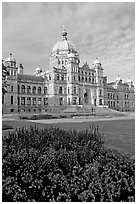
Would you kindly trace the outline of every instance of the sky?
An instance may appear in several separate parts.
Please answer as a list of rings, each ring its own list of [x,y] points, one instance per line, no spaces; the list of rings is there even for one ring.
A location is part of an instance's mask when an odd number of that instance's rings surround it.
[[[24,3],[16,2],[2,2],[2,59],[4,60],[8,57],[10,52],[13,53],[18,65],[22,63],[24,67],[24,74],[34,74],[35,69],[40,66],[43,71],[49,70],[49,58],[53,47],[55,43],[61,40],[62,25],[64,25],[68,35],[68,40],[72,41],[75,45],[80,57],[81,65],[86,62],[91,66],[96,58],[97,57],[101,61],[104,72],[104,76],[108,76],[108,82],[115,81],[118,75],[125,81],[130,78],[135,83],[135,2],[99,3],[90,2],[86,3],[82,2],[65,2],[36,2],[32,3],[22,2]]]

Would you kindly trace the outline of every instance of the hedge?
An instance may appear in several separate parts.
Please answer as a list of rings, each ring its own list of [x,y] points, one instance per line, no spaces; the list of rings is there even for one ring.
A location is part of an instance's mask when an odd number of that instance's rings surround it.
[[[9,133],[8,137],[3,138],[3,191],[2,196],[3,202],[26,202],[30,201],[41,202],[50,202],[48,201],[57,202],[107,202],[120,202],[124,201],[129,202],[135,201],[135,160],[114,150],[104,148],[104,137],[99,132],[97,127],[92,125],[89,129],[81,131],[71,130],[73,131],[67,131],[56,127],[52,127],[45,129],[40,129],[31,127],[28,129],[23,128],[15,131],[17,133]]]

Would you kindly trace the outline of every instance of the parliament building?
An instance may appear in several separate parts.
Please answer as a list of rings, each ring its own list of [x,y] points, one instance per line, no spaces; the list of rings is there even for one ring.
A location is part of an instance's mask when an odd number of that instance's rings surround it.
[[[67,39],[67,33],[65,29],[61,32],[62,39],[54,45],[50,57],[50,61],[49,70],[45,71],[38,67],[34,70],[34,75],[28,75],[24,74],[24,68],[22,64],[17,65],[16,61],[12,54],[3,62],[7,69],[9,73],[7,77],[7,92],[4,96],[2,104],[3,113],[11,113],[28,112],[32,113],[45,112],[52,110],[58,109],[62,110],[67,108],[71,106],[85,107],[102,107],[111,108],[120,111],[134,111],[135,107],[135,94],[133,82],[129,79],[127,82],[123,82],[119,75],[114,82],[108,83],[107,81],[107,77],[103,75],[103,70],[102,65],[98,58],[96,58],[91,68],[87,62],[80,67],[80,58],[75,46],[72,42]]]

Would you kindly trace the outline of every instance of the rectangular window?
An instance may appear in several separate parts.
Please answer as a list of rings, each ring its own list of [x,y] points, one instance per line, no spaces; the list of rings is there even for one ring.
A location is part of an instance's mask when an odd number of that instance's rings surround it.
[[[63,105],[63,98],[59,98],[59,105]]]
[[[25,97],[21,97],[21,105],[25,105]]]
[[[11,96],[11,104],[13,104],[13,96]]]
[[[59,74],[57,74],[57,80],[61,79],[60,78]]]
[[[76,93],[76,87],[74,87],[73,92],[75,95]]]
[[[13,86],[11,86],[11,92],[13,92]]]
[[[31,105],[31,98],[29,96],[27,99],[27,105]]]
[[[33,105],[36,105],[36,98],[33,98]]]
[[[41,105],[41,98],[38,98],[38,105]]]
[[[75,96],[73,99],[73,105],[76,105],[77,103],[77,98]]]
[[[44,105],[48,105],[48,98],[44,98]]]
[[[68,105],[70,105],[70,98],[68,98]]]
[[[18,105],[20,105],[20,97],[18,97]]]

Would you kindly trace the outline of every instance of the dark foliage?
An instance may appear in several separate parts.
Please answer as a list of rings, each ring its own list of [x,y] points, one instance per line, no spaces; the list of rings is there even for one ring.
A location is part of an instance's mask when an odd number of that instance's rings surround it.
[[[75,202],[93,202],[108,202],[135,201],[135,170],[134,159],[132,159],[127,156],[121,154],[114,150],[105,149],[103,145],[104,139],[98,131],[98,127],[92,126],[89,130],[77,131],[67,131],[54,127],[47,129],[29,128],[31,130],[23,129],[16,130],[16,133],[11,133],[3,139],[3,202],[16,201],[24,202],[29,201],[43,202],[54,201],[60,202],[64,201]]]

